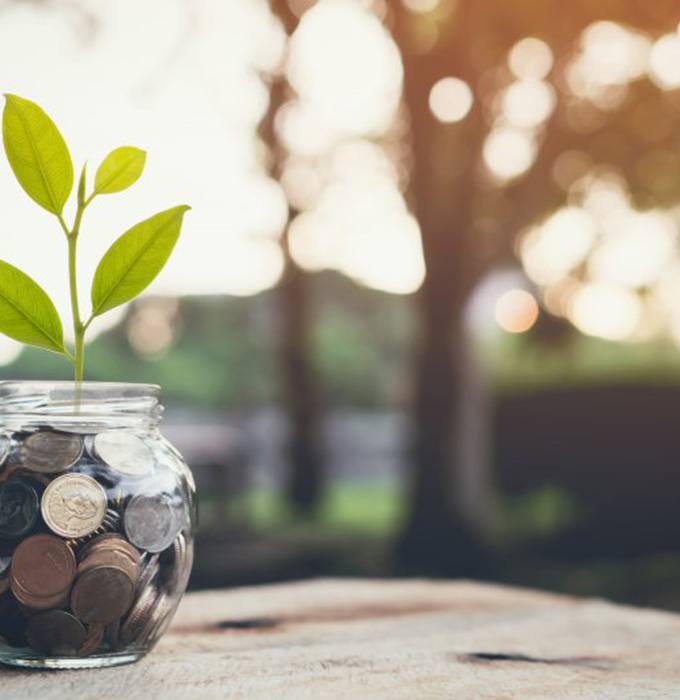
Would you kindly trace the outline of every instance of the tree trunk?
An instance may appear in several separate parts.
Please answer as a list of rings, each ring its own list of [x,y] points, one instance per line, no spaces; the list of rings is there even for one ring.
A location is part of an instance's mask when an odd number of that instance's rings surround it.
[[[287,225],[280,241],[284,258],[284,268],[278,290],[279,312],[280,364],[283,401],[288,420],[288,435],[286,447],[288,470],[286,481],[286,493],[293,508],[300,513],[311,513],[319,501],[322,491],[324,454],[321,432],[321,409],[320,392],[312,358],[313,354],[311,335],[312,320],[310,276],[297,265],[290,252],[288,237],[288,225],[297,212],[291,208]],[[280,177],[286,154],[284,148],[279,142],[274,123],[277,112],[286,100],[288,88],[284,75],[276,75],[272,81],[269,108],[259,132],[270,150],[269,172],[275,179]],[[286,0],[271,0],[271,11],[282,23],[289,38],[296,28],[298,19],[291,11]]]
[[[456,74],[465,77],[466,70],[465,57],[456,53],[419,55],[409,52],[409,15],[396,10],[393,31],[401,49],[404,68],[404,98],[411,124],[412,171],[410,193],[413,208],[420,225],[426,276],[418,297],[418,315],[420,330],[415,359],[415,381],[413,411],[413,436],[410,456],[411,470],[411,490],[408,516],[405,530],[398,544],[397,554],[407,566],[450,574],[475,573],[483,569],[482,548],[472,527],[456,504],[454,494],[461,477],[460,451],[457,447],[461,410],[468,410],[462,403],[466,342],[463,318],[466,301],[480,275],[480,243],[474,228],[475,171],[484,128],[481,110],[473,111],[462,124],[440,125],[430,112],[428,102],[430,87],[447,73],[447,66],[454,63]]]
[[[291,257],[286,232],[282,242],[286,261],[283,275],[278,288],[281,312],[280,343],[284,401],[288,414],[290,430],[286,449],[289,467],[286,489],[290,504],[299,512],[311,512],[318,503],[323,489],[323,449],[322,445],[319,391],[312,360],[311,335],[310,275],[302,270]]]

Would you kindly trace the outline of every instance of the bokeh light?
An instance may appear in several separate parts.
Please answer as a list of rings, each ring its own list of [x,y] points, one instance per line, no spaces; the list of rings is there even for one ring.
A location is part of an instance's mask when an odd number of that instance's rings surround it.
[[[582,286],[575,292],[572,298],[569,311],[569,318],[582,332],[610,340],[627,340],[634,334],[642,315],[642,304],[638,296],[633,292],[623,287],[604,283],[590,283]]]
[[[0,366],[8,365],[15,361],[21,354],[25,346],[3,335],[4,336],[0,336]]]
[[[598,21],[588,26],[581,34],[580,48],[574,59],[569,65],[566,72],[567,83],[571,91],[579,97],[589,99],[604,109],[612,109],[617,107],[625,95],[623,89],[613,90],[614,87],[624,88],[628,83],[643,76],[647,70],[651,41],[645,34],[632,30],[612,21]]]
[[[442,0],[402,0],[402,4],[409,10],[415,13],[427,13],[436,10]]]
[[[535,37],[527,37],[514,44],[508,56],[508,66],[515,76],[520,79],[531,80],[541,80],[547,76],[553,65],[553,56],[552,51],[547,43]]]
[[[514,126],[522,128],[531,128],[539,126],[550,116],[555,106],[555,93],[552,87],[544,81],[529,79],[514,81],[505,90],[502,97],[502,108],[503,114],[507,121]]]
[[[429,97],[429,107],[435,117],[440,121],[446,123],[452,123],[464,119],[472,107],[474,98],[469,85],[461,79],[453,77],[445,77],[436,82],[431,89]]]
[[[676,246],[677,234],[675,225],[671,218],[660,212],[648,212],[642,213],[630,212],[626,217],[621,219],[618,230],[602,240],[589,259],[589,272],[593,279],[626,285],[632,287],[641,287],[652,284],[659,278],[664,267],[670,262]]]
[[[677,34],[666,34],[661,37],[654,43],[649,56],[649,72],[652,79],[663,89],[676,89],[680,88],[680,36]]]
[[[534,296],[529,292],[523,289],[510,289],[500,296],[495,305],[495,319],[499,326],[508,333],[522,333],[528,331],[537,321],[539,314],[539,306]]]
[[[531,230],[522,240],[520,244],[521,257],[528,275],[537,284],[547,285],[557,282],[584,260],[590,251],[596,235],[595,223],[591,215],[583,209],[576,207],[567,207],[559,210],[544,221],[542,225]]]
[[[523,174],[532,164],[536,155],[536,144],[531,133],[516,128],[500,126],[493,129],[485,141],[483,149],[483,158],[486,165],[493,175],[500,180],[508,180]]]
[[[176,336],[179,322],[179,305],[176,299],[171,297],[157,298],[151,297],[138,302],[127,324],[127,336],[129,344],[135,353],[146,358],[158,358],[168,350]]]
[[[377,17],[358,3],[339,0],[319,0],[303,17],[291,40],[287,73],[291,84],[299,96],[303,110],[310,109],[325,129],[336,133],[338,137],[383,132],[393,119],[400,98],[402,78],[402,66],[398,51],[392,39]],[[348,37],[351,37],[351,50],[348,50]]]

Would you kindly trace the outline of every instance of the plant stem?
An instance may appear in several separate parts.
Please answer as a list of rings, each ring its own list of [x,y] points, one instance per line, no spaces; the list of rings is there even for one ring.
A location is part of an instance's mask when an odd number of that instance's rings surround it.
[[[82,321],[80,314],[77,281],[77,243],[82,217],[86,204],[79,201],[72,231],[67,232],[68,250],[69,283],[74,335],[75,339],[74,378],[77,383],[82,382],[84,373],[84,337],[86,328]]]

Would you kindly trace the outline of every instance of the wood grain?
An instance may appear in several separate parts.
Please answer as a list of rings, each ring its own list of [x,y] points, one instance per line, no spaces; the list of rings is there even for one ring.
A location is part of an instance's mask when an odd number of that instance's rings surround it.
[[[468,582],[323,580],[299,583],[192,594],[185,599],[172,629],[150,656],[137,664],[116,669],[66,672],[32,672],[0,669],[1,700],[84,700],[118,698],[122,700],[256,698],[344,698],[492,700],[523,699],[610,699],[680,698],[680,666],[675,649],[680,632],[680,615],[620,606],[604,602]]]

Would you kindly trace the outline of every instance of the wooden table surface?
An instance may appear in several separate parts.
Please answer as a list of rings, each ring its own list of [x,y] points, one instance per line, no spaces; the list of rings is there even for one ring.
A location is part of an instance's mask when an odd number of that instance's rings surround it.
[[[258,698],[406,699],[435,698],[458,700],[546,698],[640,700],[647,698],[680,698],[680,664],[677,653],[680,636],[680,615],[595,601],[469,582],[342,580],[317,581],[190,594],[185,600],[169,633],[148,658],[134,665],[97,671],[41,672],[0,669],[0,699],[5,700],[119,700]]]

